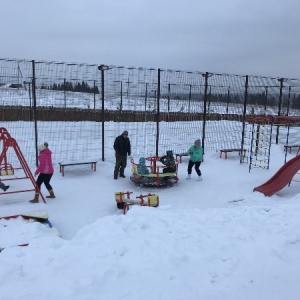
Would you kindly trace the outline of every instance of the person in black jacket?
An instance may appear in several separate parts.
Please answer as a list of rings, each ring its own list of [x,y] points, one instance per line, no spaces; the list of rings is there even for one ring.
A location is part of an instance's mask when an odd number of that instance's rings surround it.
[[[116,161],[114,172],[114,179],[118,179],[118,176],[125,178],[124,171],[126,167],[127,163],[127,153],[130,157],[131,153],[131,146],[130,141],[128,137],[128,131],[124,130],[122,134],[115,139],[114,146]]]
[[[163,173],[169,173],[176,172],[176,169],[175,160],[173,156],[173,151],[170,150],[166,152],[166,155],[165,155],[160,158],[160,162],[167,166],[168,167],[163,168]]]

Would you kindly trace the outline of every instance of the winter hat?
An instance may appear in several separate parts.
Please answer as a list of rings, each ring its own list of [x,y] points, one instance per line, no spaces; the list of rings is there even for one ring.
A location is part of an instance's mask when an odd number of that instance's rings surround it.
[[[166,150],[166,155],[170,157],[173,157],[173,151],[172,150],[168,150],[167,152]]]
[[[200,139],[198,139],[195,141],[195,145],[200,146]]]
[[[46,149],[46,146],[43,144],[42,144],[38,146],[38,149],[40,152]]]
[[[48,142],[44,142],[44,145],[47,149],[48,147]]]
[[[145,157],[140,157],[139,162],[139,164],[145,164]]]
[[[128,136],[128,131],[124,130],[126,131],[123,131],[122,135],[124,135]]]

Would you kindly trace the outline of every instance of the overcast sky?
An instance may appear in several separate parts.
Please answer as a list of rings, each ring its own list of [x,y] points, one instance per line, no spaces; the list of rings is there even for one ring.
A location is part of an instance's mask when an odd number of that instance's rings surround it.
[[[206,72],[214,72],[247,75],[259,75],[294,78],[300,78],[300,0],[150,0],[16,0],[0,0],[0,25],[1,31],[0,58],[23,58],[27,59],[87,63],[142,67],[165,68]]]

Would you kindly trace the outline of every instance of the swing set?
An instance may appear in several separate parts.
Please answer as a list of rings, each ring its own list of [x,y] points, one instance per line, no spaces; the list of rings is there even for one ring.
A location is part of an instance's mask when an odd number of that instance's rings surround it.
[[[14,175],[15,170],[24,170],[24,176],[20,177],[11,177],[6,179],[2,179],[2,181],[18,180],[27,179],[32,183],[33,189],[19,190],[15,190],[11,191],[0,192],[0,196],[5,195],[26,192],[30,192],[34,191],[39,193],[44,203],[46,203],[45,199],[37,185],[33,175],[30,169],[18,144],[14,138],[13,139],[5,127],[0,127],[0,144],[2,144],[2,151],[0,155],[0,173],[1,177],[3,176]],[[8,164],[7,154],[9,150],[13,150],[19,161],[21,167],[15,168],[9,163]]]

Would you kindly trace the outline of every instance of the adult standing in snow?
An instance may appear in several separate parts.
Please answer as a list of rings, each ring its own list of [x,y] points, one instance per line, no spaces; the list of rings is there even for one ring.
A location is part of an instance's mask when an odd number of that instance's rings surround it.
[[[52,186],[50,185],[50,181],[53,175],[54,171],[54,169],[52,163],[52,153],[48,147],[48,143],[46,141],[45,143],[38,146],[39,153],[40,153],[38,157],[39,162],[39,166],[35,172],[35,176],[39,175],[36,181],[36,184],[40,191],[42,183],[44,183],[50,195],[45,197],[48,198],[55,198],[55,197]],[[39,201],[39,193],[40,192],[36,191],[35,196],[33,200],[30,200],[31,203],[38,203]]]
[[[191,175],[193,166],[195,166],[195,170],[198,176],[198,179],[196,180],[201,181],[202,179],[202,174],[200,169],[200,165],[202,161],[203,153],[203,149],[200,145],[200,139],[198,139],[193,143],[195,144],[191,146],[187,152],[188,155],[190,155],[189,164],[188,162],[188,167],[187,172],[188,170],[188,175],[186,179],[189,180],[191,179]]]
[[[117,137],[116,138],[114,142],[114,147],[116,160],[114,172],[114,179],[117,179],[119,175],[120,177],[125,178],[124,171],[127,165],[127,153],[130,157],[131,153],[131,147],[130,140],[128,137],[128,131],[124,130],[122,134]]]

